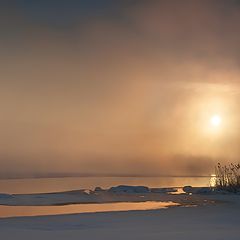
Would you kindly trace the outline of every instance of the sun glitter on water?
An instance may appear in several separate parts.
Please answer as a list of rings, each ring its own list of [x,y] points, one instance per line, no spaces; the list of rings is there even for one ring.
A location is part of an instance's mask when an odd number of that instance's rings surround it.
[[[217,178],[215,174],[211,174],[210,183],[210,187],[215,187],[216,185]]]

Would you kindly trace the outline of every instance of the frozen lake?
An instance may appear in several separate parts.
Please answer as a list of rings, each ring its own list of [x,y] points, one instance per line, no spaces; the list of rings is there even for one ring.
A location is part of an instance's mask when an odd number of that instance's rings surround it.
[[[66,177],[64,178],[45,178],[23,179],[16,179],[0,180],[0,193],[17,193],[21,194],[28,193],[39,193],[56,192],[67,191],[77,189],[93,189],[98,186],[104,188],[108,188],[112,186],[123,185],[141,185],[151,187],[181,187],[187,185],[196,186],[194,187],[203,186],[210,186],[210,177]]]

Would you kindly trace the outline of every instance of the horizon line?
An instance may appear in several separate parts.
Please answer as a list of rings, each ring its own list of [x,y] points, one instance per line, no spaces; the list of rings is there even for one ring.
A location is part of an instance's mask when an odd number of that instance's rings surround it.
[[[96,177],[105,178],[103,177],[115,178],[113,177],[125,178],[129,177],[130,178],[152,178],[157,177],[176,178],[185,178],[183,177],[190,178],[194,178],[194,177],[198,178],[211,177],[211,174],[207,175],[174,175],[154,174],[92,174],[94,173],[84,174],[79,173],[67,174],[60,173],[58,174],[46,174],[22,175],[18,174],[9,176],[0,176],[0,180],[29,179],[35,179],[52,178],[50,179],[57,178],[73,178],[77,177],[81,178],[88,177]]]

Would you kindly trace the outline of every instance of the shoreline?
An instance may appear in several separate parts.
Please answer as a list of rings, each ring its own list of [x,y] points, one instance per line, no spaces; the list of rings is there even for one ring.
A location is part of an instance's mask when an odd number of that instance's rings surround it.
[[[30,194],[0,194],[0,206],[63,206],[73,204],[99,204],[104,203],[127,202],[139,202],[154,201],[165,202],[170,201],[175,202],[182,205],[196,203],[199,205],[206,204],[206,201],[209,205],[211,202],[203,198],[209,194],[191,194],[180,192],[179,194],[179,189],[175,188],[149,188],[141,186],[119,186],[108,189],[83,190],[79,190],[69,191],[48,193]]]

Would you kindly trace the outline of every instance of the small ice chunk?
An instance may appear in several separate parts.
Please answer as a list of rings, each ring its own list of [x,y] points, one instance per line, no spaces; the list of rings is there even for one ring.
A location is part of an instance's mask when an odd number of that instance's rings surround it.
[[[192,194],[207,194],[212,192],[212,189],[209,187],[196,187],[188,186],[184,186],[183,189],[183,191],[189,194],[191,193]]]
[[[154,193],[166,193],[177,192],[177,189],[175,188],[151,188],[151,192]]]
[[[143,186],[134,186],[118,185],[120,186],[112,187],[107,191],[114,193],[149,193],[150,191],[151,190],[147,187]]]
[[[99,192],[106,191],[100,187],[96,187],[94,190],[94,192]]]
[[[10,194],[0,193],[0,199],[5,199],[12,198],[14,197]]]

